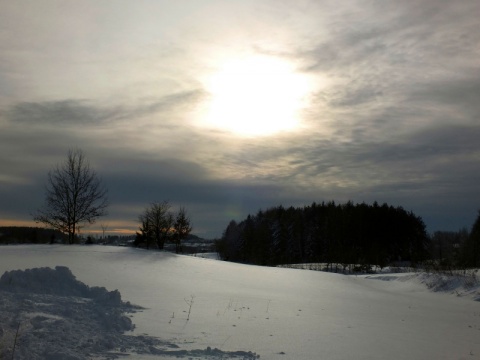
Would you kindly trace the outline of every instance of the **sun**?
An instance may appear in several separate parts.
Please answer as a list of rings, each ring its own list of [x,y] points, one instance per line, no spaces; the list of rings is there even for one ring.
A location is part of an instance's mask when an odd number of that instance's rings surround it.
[[[308,78],[304,75],[297,72],[293,64],[276,57],[259,55],[234,59],[223,64],[218,71],[211,75],[205,82],[205,86],[210,96],[201,123],[206,126],[227,131],[240,136],[267,136],[296,129],[300,122],[300,112],[303,107],[310,88]]]

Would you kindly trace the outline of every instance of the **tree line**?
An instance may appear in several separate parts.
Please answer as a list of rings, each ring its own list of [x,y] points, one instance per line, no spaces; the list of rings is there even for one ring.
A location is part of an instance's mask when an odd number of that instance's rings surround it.
[[[437,231],[432,234],[429,251],[430,257],[430,265],[441,271],[447,271],[455,269],[480,268],[480,210],[470,232],[466,229],[461,229],[458,231]]]
[[[232,220],[224,231],[222,237],[216,241],[217,251],[223,260],[263,265],[274,265],[298,263],[316,263],[352,265],[368,270],[372,265],[383,267],[388,264],[406,262],[442,271],[480,267],[480,210],[470,232],[465,228],[458,231],[437,231],[430,235],[426,234],[424,221],[412,212],[386,204],[380,205],[376,202],[371,205],[363,203],[355,205],[351,202],[336,205],[334,201],[297,208],[279,206],[260,211],[255,215],[248,215],[246,219],[238,223]]]
[[[416,263],[427,259],[429,240],[423,220],[411,212],[405,210],[401,207],[394,207],[386,204],[380,205],[375,202],[372,206],[364,203],[354,205],[352,202],[337,204],[333,202],[314,204],[300,208],[277,206],[264,211],[260,210],[256,215],[250,215],[239,223],[231,221],[216,244],[221,259],[261,265],[271,265],[314,262],[348,264],[357,264],[365,266],[374,265],[384,266],[392,261],[408,261]]]
[[[463,230],[457,232],[436,232],[430,238],[426,233],[423,219],[399,207],[393,207],[386,204],[380,205],[376,202],[371,205],[348,203],[336,205],[334,201],[300,208],[277,206],[247,217],[239,223],[232,220],[216,243],[221,259],[264,265],[313,262],[352,264],[362,264],[367,267],[372,264],[381,266],[396,261],[407,261],[416,263],[428,260],[435,266],[452,267],[480,267],[480,212],[470,232]],[[80,227],[94,223],[98,217],[105,216],[108,203],[107,190],[81,150],[75,149],[68,152],[65,162],[57,165],[48,174],[45,204],[34,215],[35,221],[45,224],[67,236],[69,243],[74,243]],[[150,204],[139,217],[140,226],[134,245],[163,249],[166,242],[174,242],[177,253],[181,251],[181,243],[192,230],[191,222],[184,207],[172,214],[170,204],[165,201]],[[32,241],[37,241],[37,231],[31,234]]]
[[[7,226],[0,226],[0,244],[17,244],[21,243],[38,244],[44,244],[53,243],[58,241],[62,242],[67,240],[65,234],[57,230],[38,227]]]

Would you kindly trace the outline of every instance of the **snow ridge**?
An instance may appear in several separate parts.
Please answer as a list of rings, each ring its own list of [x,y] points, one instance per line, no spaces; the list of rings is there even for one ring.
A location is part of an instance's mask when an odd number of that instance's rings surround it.
[[[436,292],[450,293],[459,297],[467,296],[476,301],[480,301],[480,281],[476,278],[477,269],[469,275],[464,275],[460,273],[454,274],[424,272],[395,274],[370,275],[365,278],[369,279],[387,281],[392,281],[409,282],[421,284],[425,286],[430,290]]]

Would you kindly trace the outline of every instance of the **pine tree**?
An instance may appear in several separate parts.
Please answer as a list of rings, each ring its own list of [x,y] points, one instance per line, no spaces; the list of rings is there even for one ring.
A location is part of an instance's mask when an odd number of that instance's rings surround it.
[[[174,241],[176,248],[176,253],[179,253],[181,250],[181,244],[182,240],[186,238],[190,233],[192,229],[191,222],[188,216],[187,216],[185,208],[181,207],[176,217],[174,225]]]
[[[463,249],[463,262],[465,266],[470,267],[480,267],[480,210],[477,217],[477,218],[473,226],[467,241],[465,243]]]

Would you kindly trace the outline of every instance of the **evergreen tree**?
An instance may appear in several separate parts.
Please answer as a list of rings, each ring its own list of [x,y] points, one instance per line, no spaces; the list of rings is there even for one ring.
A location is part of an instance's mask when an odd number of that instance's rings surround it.
[[[464,245],[462,253],[463,253],[463,262],[465,266],[470,267],[480,267],[480,210],[477,217],[477,218],[473,225],[469,235],[468,239]]]
[[[187,216],[185,208],[181,207],[178,213],[177,213],[173,227],[174,233],[174,237],[173,237],[176,249],[176,253],[179,253],[181,250],[181,244],[182,240],[186,238],[190,233],[192,229],[191,222],[188,216]]]
[[[302,208],[285,208],[280,206],[261,211],[254,216],[250,215],[242,222],[231,221],[217,245],[221,257],[226,260],[268,265],[303,262],[324,262],[328,264],[343,264],[344,268],[350,264],[361,264],[364,269],[369,269],[373,265],[385,266],[388,262],[401,260],[416,262],[425,259],[427,254],[428,239],[422,219],[400,207],[395,208],[386,204],[379,206],[377,202],[370,206],[364,203],[355,205],[351,202],[336,205],[333,201],[328,203],[316,204]]]

